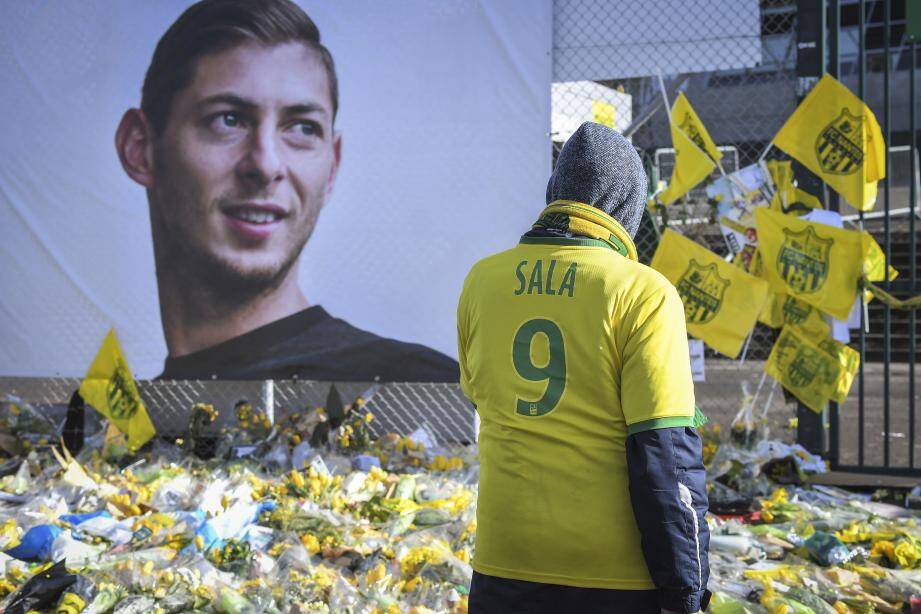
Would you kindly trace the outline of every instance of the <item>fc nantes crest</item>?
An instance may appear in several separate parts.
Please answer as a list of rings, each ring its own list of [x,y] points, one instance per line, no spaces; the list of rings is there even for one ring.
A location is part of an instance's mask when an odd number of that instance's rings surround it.
[[[824,283],[828,273],[830,249],[834,242],[832,238],[825,239],[821,237],[810,226],[799,232],[795,232],[786,228],[782,229],[785,236],[784,244],[778,252],[777,263],[777,270],[788,285],[795,290],[804,294],[812,293],[818,291]]]
[[[720,277],[715,262],[705,266],[700,265],[696,260],[691,259],[688,268],[675,285],[684,305],[686,320],[688,324],[703,324],[712,320],[720,309],[725,291],[731,280]]]
[[[699,147],[701,151],[707,152],[707,146],[699,130],[690,113],[685,113],[683,122],[679,125],[679,129],[685,133],[695,145]]]
[[[142,402],[132,377],[124,366],[118,365],[108,380],[106,391],[111,416],[116,419],[128,419],[134,416]]]
[[[799,325],[804,323],[812,310],[811,306],[791,296],[786,296],[783,304],[782,309],[784,323]]]
[[[817,158],[823,171],[830,174],[841,175],[848,175],[858,170],[863,165],[862,126],[862,118],[851,114],[848,109],[844,107],[838,117],[825,127],[819,135],[815,144]]]
[[[786,369],[789,384],[798,388],[805,388],[822,383],[826,384],[833,383],[836,379],[837,373],[833,372],[833,368],[828,359],[818,350],[802,343],[798,343],[784,334],[777,340],[780,361],[787,364]],[[793,358],[788,358],[791,353]]]
[[[795,387],[807,387],[813,384],[822,371],[823,363],[820,354],[811,348],[799,346],[795,355],[789,365],[788,370],[790,381]]]

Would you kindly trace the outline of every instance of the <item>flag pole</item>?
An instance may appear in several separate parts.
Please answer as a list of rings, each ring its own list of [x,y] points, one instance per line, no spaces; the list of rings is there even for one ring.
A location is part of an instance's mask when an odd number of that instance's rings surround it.
[[[771,408],[771,404],[777,385],[777,380],[773,380],[773,382],[768,395],[767,400],[761,414],[761,420],[765,420],[767,415]]]
[[[670,127],[671,126],[672,120],[671,111],[668,100],[661,70],[657,70],[657,78],[661,94],[665,104],[665,108],[668,118]],[[713,160],[717,168],[723,177],[727,176],[719,160]]]
[[[670,107],[666,92],[662,75],[661,70],[657,70],[657,74],[660,91],[664,101],[665,110],[669,121],[669,125],[671,125],[672,120]]]
[[[739,368],[741,369],[744,365],[749,345],[753,336],[754,328],[749,333],[746,339],[743,347],[741,353],[741,358],[739,362]]]

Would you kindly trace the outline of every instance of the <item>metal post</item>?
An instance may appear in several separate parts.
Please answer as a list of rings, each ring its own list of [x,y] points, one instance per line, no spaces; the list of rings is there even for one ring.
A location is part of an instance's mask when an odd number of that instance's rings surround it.
[[[824,72],[826,47],[827,0],[797,0],[797,57],[798,101],[802,100]],[[802,403],[797,403],[797,442],[812,453],[822,454],[826,452],[824,444],[824,426],[822,416],[805,407]],[[815,175],[795,160],[793,166],[795,176],[800,186],[808,192],[817,194],[823,203],[827,203],[824,183]]]
[[[917,111],[916,88],[917,56],[917,42],[913,36],[910,45],[909,109],[910,157],[909,224],[910,258],[909,274],[911,286],[911,295],[915,295],[917,291],[917,272],[916,268],[917,252],[917,237],[915,223],[915,209],[918,197],[916,178],[918,170],[917,135],[916,115]],[[916,310],[911,310],[909,316],[909,388],[908,392],[909,400],[909,431],[910,435],[909,444],[909,467],[915,468],[915,374],[916,352]]]
[[[865,434],[865,370],[866,348],[866,307],[861,303],[860,308],[860,324],[858,346],[859,344],[860,361],[858,373],[858,464],[861,468],[864,464]],[[866,33],[865,15],[866,11],[865,0],[858,0],[859,13],[858,36],[859,41],[858,58],[858,95],[862,102],[865,98],[865,63],[866,49],[865,45]],[[860,231],[864,231],[864,211],[858,211]],[[861,302],[864,297],[860,296]]]
[[[831,17],[828,56],[828,72],[837,79],[839,75],[839,47],[840,25],[840,0],[830,0]],[[828,406],[829,424],[830,430],[829,434],[830,444],[828,448],[828,455],[833,464],[837,463],[840,444],[839,419],[839,404],[830,400]],[[840,210],[839,194],[833,190],[828,191],[828,210],[836,212]]]
[[[884,236],[885,270],[888,272],[891,250],[890,218],[890,186],[889,175],[891,171],[889,150],[891,141],[890,128],[890,98],[891,38],[890,34],[891,20],[891,4],[888,0],[883,2],[884,10],[884,89],[883,132],[885,147],[885,167],[887,171],[883,186],[884,190]],[[890,409],[890,371],[891,349],[891,311],[889,305],[884,305],[884,378],[883,382],[884,424],[884,466],[888,468],[890,464],[890,434],[891,430]],[[889,290],[888,273],[884,280],[885,289]]]

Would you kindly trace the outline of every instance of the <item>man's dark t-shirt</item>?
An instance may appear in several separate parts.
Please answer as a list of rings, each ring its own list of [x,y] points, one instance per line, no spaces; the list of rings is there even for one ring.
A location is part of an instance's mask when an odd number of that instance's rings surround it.
[[[227,379],[231,380],[296,379],[336,381],[458,382],[459,366],[455,360],[426,346],[383,338],[355,327],[340,319],[332,317],[321,306],[312,306],[302,311],[201,351],[178,357],[167,357],[161,379]]]

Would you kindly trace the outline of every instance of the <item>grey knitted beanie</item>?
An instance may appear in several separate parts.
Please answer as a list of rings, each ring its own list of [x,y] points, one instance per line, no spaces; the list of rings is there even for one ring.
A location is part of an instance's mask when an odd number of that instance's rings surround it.
[[[635,236],[641,220],[647,197],[647,179],[641,160],[630,142],[617,131],[597,123],[584,122],[567,141],[560,153],[547,187],[547,203],[562,199],[576,201],[590,205],[602,210],[618,220],[631,236]]]

